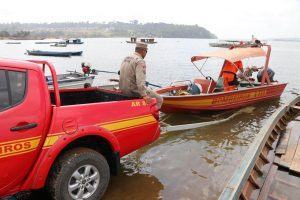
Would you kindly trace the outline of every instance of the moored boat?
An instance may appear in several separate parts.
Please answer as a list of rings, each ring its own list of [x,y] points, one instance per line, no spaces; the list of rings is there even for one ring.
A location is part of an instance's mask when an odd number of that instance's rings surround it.
[[[256,136],[252,144],[248,149],[239,165],[226,185],[226,186],[219,197],[219,200],[229,200],[238,199],[242,200],[249,199],[299,199],[300,192],[299,188],[300,184],[300,95],[290,102],[284,105],[273,114],[261,129],[261,130]]]
[[[28,55],[43,56],[50,56],[63,57],[78,56],[82,55],[83,52],[81,51],[62,52],[56,51],[49,51],[33,50],[26,50]]]
[[[63,41],[61,41],[54,44],[49,45],[51,46],[56,47],[66,47],[67,45],[67,43]]]
[[[250,41],[245,41],[229,40],[224,40],[226,41],[221,41],[209,43],[209,46],[213,47],[228,48],[232,47],[239,48],[254,47],[258,45],[254,42]]]
[[[55,44],[56,42],[51,41],[53,42],[49,41],[37,41],[39,42],[35,42],[35,44]]]
[[[142,38],[138,40],[136,37],[131,37],[130,40],[125,41],[128,43],[135,43],[140,42],[149,44],[153,44],[157,43],[154,38]]]
[[[270,78],[267,72],[271,50],[271,45],[265,45],[267,52],[261,47],[257,47],[239,48],[220,50],[208,53],[204,53],[197,56],[192,57],[192,61],[193,63],[205,78],[197,78],[193,81],[184,81],[176,82],[167,87],[162,88],[156,91],[162,96],[164,100],[162,108],[162,112],[190,112],[213,111],[234,109],[246,106],[258,102],[280,97],[280,96],[285,88],[287,83],[281,83],[270,80]],[[235,86],[224,86],[224,81],[221,73],[216,81],[209,76],[205,77],[201,70],[203,65],[200,70],[194,62],[201,60],[206,60],[210,58],[220,58],[224,60],[224,63],[221,71],[222,72],[226,61],[232,63],[253,57],[265,57],[265,64],[261,72],[263,75],[260,81],[252,81],[245,76],[246,82],[241,82]]]
[[[210,44],[208,45],[212,47],[229,48],[233,47],[236,48],[241,48],[252,47],[256,47],[260,45],[261,45],[261,41],[257,40],[254,36],[253,34],[251,40],[220,40],[217,42],[208,43]]]
[[[81,73],[74,71],[69,71],[69,73],[62,74],[58,74],[57,77],[59,88],[76,88],[91,87],[93,83],[95,77],[94,75],[86,76],[82,73]],[[53,81],[51,76],[46,76],[46,80],[49,87],[50,88],[54,87],[53,86]]]
[[[70,52],[66,52],[69,53],[72,55],[70,56],[81,56],[83,52],[84,51],[72,51]]]
[[[21,42],[6,42],[6,44],[21,44]]]
[[[83,44],[84,43],[81,39],[77,38],[70,38],[72,39],[67,39],[65,40],[66,44]]]

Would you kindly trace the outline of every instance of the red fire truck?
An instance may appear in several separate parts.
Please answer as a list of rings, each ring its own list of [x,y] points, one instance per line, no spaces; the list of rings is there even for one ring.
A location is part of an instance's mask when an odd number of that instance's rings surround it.
[[[0,59],[0,198],[22,191],[33,190],[45,188],[54,199],[100,199],[106,190],[110,179],[110,174],[117,174],[120,164],[120,158],[156,140],[160,134],[160,129],[158,121],[158,112],[154,98],[152,104],[147,104],[141,99],[132,99],[115,91],[98,88],[74,89],[59,90],[55,70],[52,64],[46,61],[24,61],[5,59]],[[53,90],[49,90],[46,82],[44,73],[46,69],[50,70],[53,81]]]

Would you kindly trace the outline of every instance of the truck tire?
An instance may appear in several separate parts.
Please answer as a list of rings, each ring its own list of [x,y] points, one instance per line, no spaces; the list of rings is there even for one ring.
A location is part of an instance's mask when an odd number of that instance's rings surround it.
[[[57,200],[71,200],[76,199],[99,200],[103,196],[107,188],[109,181],[110,177],[110,173],[109,166],[104,156],[98,152],[94,150],[87,148],[77,148],[69,151],[62,156],[53,166],[49,175],[47,186],[48,193],[52,199]]]

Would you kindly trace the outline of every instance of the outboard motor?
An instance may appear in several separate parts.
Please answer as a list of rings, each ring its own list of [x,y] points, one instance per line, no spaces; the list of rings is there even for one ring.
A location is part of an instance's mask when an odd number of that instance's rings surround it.
[[[189,85],[188,92],[193,95],[200,94],[202,91],[202,86],[201,85],[196,83],[193,83]]]
[[[267,71],[269,78],[271,82],[274,82],[274,77],[275,73],[272,69],[268,68]],[[258,82],[261,82],[263,75],[264,70],[260,70],[257,75],[257,78]]]

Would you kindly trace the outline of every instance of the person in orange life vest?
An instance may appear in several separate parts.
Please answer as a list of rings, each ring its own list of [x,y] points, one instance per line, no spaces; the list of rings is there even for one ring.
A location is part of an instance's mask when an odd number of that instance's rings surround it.
[[[239,69],[242,73],[243,71],[243,65],[241,60],[240,62],[240,60],[233,63],[230,62],[226,60],[225,59],[224,66],[221,73],[221,77],[223,77],[225,87],[230,86],[234,86],[238,85],[237,73]]]

